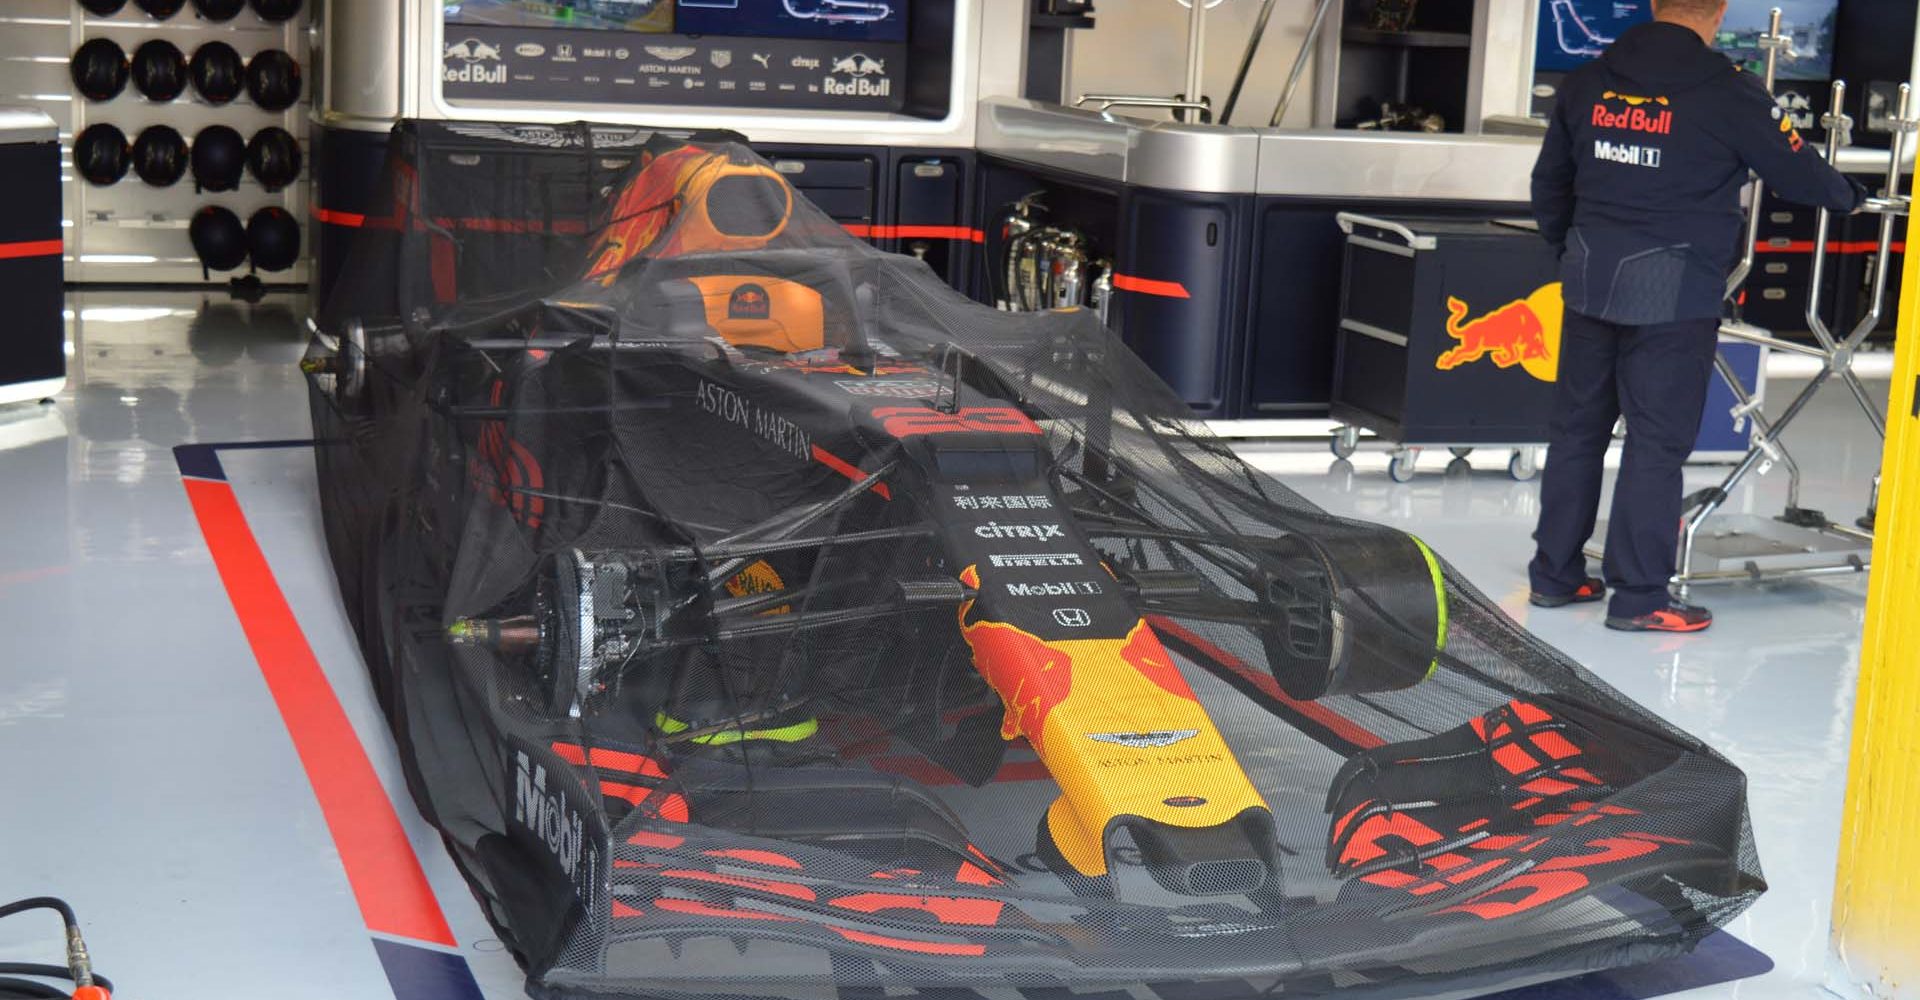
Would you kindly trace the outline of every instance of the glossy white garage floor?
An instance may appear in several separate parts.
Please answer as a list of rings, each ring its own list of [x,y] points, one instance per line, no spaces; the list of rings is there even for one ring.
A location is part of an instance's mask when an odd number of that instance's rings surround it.
[[[0,408],[0,756],[6,775],[0,834],[0,897],[61,894],[78,907],[96,960],[132,1000],[214,1000],[271,995],[281,1000],[381,1000],[392,996],[306,780],[190,510],[171,448],[180,443],[307,438],[305,387],[296,370],[305,302],[281,296],[254,307],[199,293],[99,292],[72,295],[72,385],[53,405]],[[1363,452],[1346,468],[1319,441],[1245,446],[1247,456],[1330,509],[1416,530],[1512,613],[1622,690],[1722,749],[1751,775],[1753,817],[1772,890],[1729,930],[1772,956],[1771,974],[1694,994],[1811,997],[1825,976],[1826,933],[1864,592],[1864,579],[1718,587],[1698,595],[1718,612],[1717,628],[1701,637],[1628,636],[1604,631],[1598,607],[1539,612],[1526,607],[1524,571],[1538,490],[1505,477],[1503,455],[1484,455],[1484,470],[1447,477],[1434,470],[1403,486],[1386,479],[1384,453]],[[488,998],[520,997],[518,973],[500,951],[434,837],[404,800],[392,755],[336,600],[321,546],[309,453],[298,449],[223,453],[227,474],[282,589],[412,835],[460,944]],[[1855,515],[1879,447],[1840,391],[1825,395],[1790,437],[1807,472],[1807,503]],[[58,943],[50,917],[0,921],[0,961],[57,961]],[[1772,514],[1784,484],[1778,475],[1736,498],[1734,507]],[[1703,469],[1690,476],[1690,489],[1719,476]]]

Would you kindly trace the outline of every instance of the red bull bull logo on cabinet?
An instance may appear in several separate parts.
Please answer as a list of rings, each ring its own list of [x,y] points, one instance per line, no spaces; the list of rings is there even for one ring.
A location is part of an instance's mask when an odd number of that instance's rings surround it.
[[[1448,296],[1446,333],[1458,343],[1437,356],[1435,367],[1445,372],[1486,358],[1502,369],[1519,366],[1536,379],[1552,383],[1556,378],[1563,309],[1560,283],[1555,282],[1539,288],[1526,298],[1509,302],[1472,319],[1467,318],[1473,311],[1470,304],[1457,297]]]

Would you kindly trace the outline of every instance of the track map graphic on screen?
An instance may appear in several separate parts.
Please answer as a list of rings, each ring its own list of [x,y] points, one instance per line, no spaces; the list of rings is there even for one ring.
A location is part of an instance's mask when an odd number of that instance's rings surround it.
[[[1536,70],[1543,72],[1567,72],[1596,57],[1621,34],[1634,25],[1652,20],[1650,0],[1543,0],[1538,23],[1536,43]]]
[[[1833,33],[1838,0],[1732,0],[1714,46],[1750,72],[1763,72],[1765,53],[1758,41],[1767,29],[1770,7],[1782,8],[1782,33],[1790,40],[1790,49],[1782,53],[1776,74],[1781,80],[1826,80],[1831,74]],[[1537,25],[1535,69],[1539,72],[1567,72],[1598,56],[1610,43],[1632,26],[1652,20],[1651,0],[1542,0]]]

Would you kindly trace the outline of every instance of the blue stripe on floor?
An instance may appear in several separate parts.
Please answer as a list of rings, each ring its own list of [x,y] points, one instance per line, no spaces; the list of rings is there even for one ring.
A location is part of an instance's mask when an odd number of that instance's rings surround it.
[[[373,942],[396,1000],[485,1000],[465,956],[383,938],[374,938]]]

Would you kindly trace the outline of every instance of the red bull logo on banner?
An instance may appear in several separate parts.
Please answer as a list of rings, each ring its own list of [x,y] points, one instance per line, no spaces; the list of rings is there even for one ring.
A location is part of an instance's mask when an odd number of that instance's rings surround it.
[[[1456,297],[1448,296],[1446,333],[1459,343],[1440,354],[1434,366],[1443,372],[1487,358],[1500,368],[1522,367],[1530,376],[1549,383],[1556,380],[1563,307],[1560,282],[1554,282],[1538,289],[1524,299],[1515,300],[1472,319],[1467,318],[1473,311],[1468,303]]]

